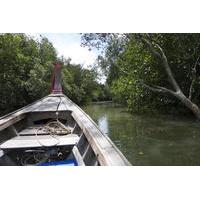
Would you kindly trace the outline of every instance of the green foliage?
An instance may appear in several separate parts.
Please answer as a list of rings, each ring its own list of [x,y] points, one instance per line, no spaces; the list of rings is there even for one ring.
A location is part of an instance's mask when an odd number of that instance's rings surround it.
[[[50,42],[46,39],[40,42],[36,41],[29,37],[24,34],[1,34],[0,37],[0,95],[1,96],[0,103],[0,111],[5,112],[18,108],[31,102],[39,97],[39,98],[48,93],[47,87],[48,87],[46,80],[49,76],[51,72],[49,64],[56,60],[56,55],[55,50]],[[49,51],[44,58],[41,56],[41,52],[45,52],[47,48]]]
[[[157,49],[155,43],[159,44],[162,48],[166,55],[174,77],[185,95],[188,97],[191,84],[194,74],[193,69],[196,63],[197,66],[196,78],[192,95],[192,101],[197,104],[200,103],[200,71],[198,58],[200,55],[200,34],[119,34],[105,34],[103,38],[101,34],[86,34],[83,38],[84,43],[82,44],[89,45],[91,49],[97,44],[104,47],[104,53],[99,58],[99,67],[107,74],[107,82],[110,86],[113,98],[117,102],[125,105],[133,112],[145,112],[149,111],[152,112],[159,111],[157,112],[175,110],[175,111],[182,110],[187,110],[178,99],[166,94],[155,93],[144,87],[144,83],[150,86],[160,86],[173,89],[168,80],[168,78],[165,70],[161,63],[152,55],[142,39],[147,38],[151,41],[152,45]]]
[[[91,101],[92,96],[92,92],[94,88],[94,84],[96,83],[95,78],[96,78],[94,73],[93,72],[86,69],[84,69],[79,65],[73,65],[69,63],[68,64],[63,66],[62,75],[62,76],[66,78],[63,79],[63,89],[65,94],[75,102],[79,104],[83,104],[88,102]]]
[[[112,97],[109,86],[108,85],[98,84],[93,92],[93,96],[92,101],[96,102],[101,101],[111,101],[112,99]]]
[[[53,64],[56,60],[60,60],[64,63],[62,69],[62,82],[64,93],[75,102],[79,104],[83,104],[94,99],[94,95],[98,100],[100,94],[95,94],[95,91],[99,89],[99,85],[96,81],[96,72],[84,69],[79,65],[70,64],[70,59],[67,60],[62,57],[58,59],[56,51],[52,44],[48,40],[47,38],[42,38],[38,41],[24,34],[0,34],[0,106],[1,115],[26,105],[49,94],[50,93],[51,79],[53,71]]]

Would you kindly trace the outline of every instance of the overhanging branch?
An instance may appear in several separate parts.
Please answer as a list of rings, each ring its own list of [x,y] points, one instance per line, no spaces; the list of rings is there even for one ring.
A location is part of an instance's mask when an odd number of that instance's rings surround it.
[[[159,86],[150,86],[145,83],[141,81],[139,82],[140,84],[141,85],[146,88],[154,92],[165,93],[166,93],[170,94],[174,96],[177,94],[175,92],[167,88]]]
[[[163,50],[160,45],[155,42],[153,42],[153,44],[147,39],[146,38],[142,38],[142,42],[143,40],[148,47],[150,51],[154,56],[160,60],[168,76],[169,81],[173,87],[176,91],[181,91],[181,90],[174,77],[171,70],[170,66],[169,66],[167,58]],[[156,47],[159,51],[159,52],[154,48]]]

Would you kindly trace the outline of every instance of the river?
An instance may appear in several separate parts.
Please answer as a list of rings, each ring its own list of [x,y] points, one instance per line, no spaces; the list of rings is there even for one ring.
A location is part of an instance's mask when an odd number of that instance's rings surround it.
[[[116,107],[111,103],[106,103],[102,104],[91,104],[82,108],[99,126],[101,130],[111,138],[111,139],[133,165],[146,166],[152,165],[155,166],[163,165],[167,166],[176,165],[200,165],[200,123],[193,121],[190,119],[181,119],[162,115],[158,116],[132,115],[127,112],[125,108],[121,107]]]

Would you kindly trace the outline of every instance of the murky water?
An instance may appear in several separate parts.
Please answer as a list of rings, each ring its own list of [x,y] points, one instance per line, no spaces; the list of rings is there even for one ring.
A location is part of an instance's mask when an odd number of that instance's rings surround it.
[[[172,119],[172,117],[162,116],[151,116],[131,115],[126,112],[125,108],[120,107],[116,107],[112,104],[92,104],[83,108],[99,126],[102,131],[108,135],[133,165],[200,165],[200,123],[190,120]]]

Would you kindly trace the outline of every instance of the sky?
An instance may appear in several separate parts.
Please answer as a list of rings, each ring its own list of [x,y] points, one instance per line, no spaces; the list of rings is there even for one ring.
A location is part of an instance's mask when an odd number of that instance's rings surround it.
[[[26,34],[36,39],[40,39],[42,35],[43,36],[48,38],[48,39],[53,45],[56,49],[59,57],[63,55],[67,60],[67,58],[71,58],[71,63],[74,64],[79,64],[83,65],[84,68],[91,69],[91,67],[90,66],[94,64],[98,55],[98,51],[93,49],[90,52],[87,47],[81,47],[81,35],[78,33],[28,33]],[[100,83],[104,84],[106,81],[106,76],[101,73],[101,69],[99,72],[100,74],[97,81]]]
[[[84,47],[81,47],[81,35],[78,33],[37,33],[33,34],[31,33],[27,35],[30,35],[38,39],[40,38],[40,35],[47,37],[56,49],[58,53],[58,56],[62,56],[62,55],[66,58],[70,57],[72,59],[71,62],[73,64],[82,64],[84,68],[88,68],[88,66],[94,64],[95,61],[97,57],[97,52],[96,52],[93,50],[89,51],[88,48]]]

